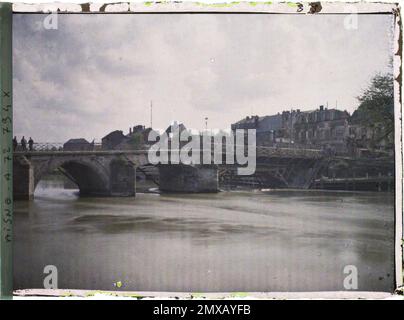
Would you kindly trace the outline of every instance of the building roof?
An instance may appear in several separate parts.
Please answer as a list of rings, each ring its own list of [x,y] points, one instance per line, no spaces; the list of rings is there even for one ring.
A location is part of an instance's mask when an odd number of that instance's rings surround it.
[[[257,129],[257,132],[272,130],[277,130],[281,128],[282,126],[282,115],[280,114],[275,114],[277,115],[264,116],[258,117],[260,116],[249,116],[233,124],[232,123],[232,128],[253,128]]]
[[[103,140],[109,138],[110,136],[117,135],[122,135],[120,136],[124,137],[123,133],[124,132],[120,130],[117,130],[113,131],[108,134],[101,139]]]
[[[256,120],[264,117],[252,116],[247,116],[247,117],[240,120],[233,124],[236,124],[234,125],[243,124],[251,124],[255,123]]]
[[[179,123],[176,121],[175,121],[164,131],[168,134],[169,134],[173,131],[179,130],[177,131],[179,132],[181,132],[187,129],[183,123]]]
[[[258,121],[258,126],[257,131],[278,130],[282,128],[282,115],[280,114],[275,114],[277,115],[266,116],[260,117]]]
[[[87,139],[81,138],[77,138],[73,139],[69,139],[65,144],[69,143],[70,144],[89,144],[91,143],[86,140]]]

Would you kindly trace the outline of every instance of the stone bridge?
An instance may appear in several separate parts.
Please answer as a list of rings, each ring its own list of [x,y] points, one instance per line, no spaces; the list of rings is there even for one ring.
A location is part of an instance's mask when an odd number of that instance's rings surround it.
[[[82,196],[134,196],[136,192],[136,169],[149,163],[147,154],[148,150],[100,151],[69,151],[44,149],[31,151],[15,151],[13,155],[13,191],[15,199],[32,199],[37,185],[44,176],[57,170],[61,171],[64,175],[78,186]],[[195,165],[170,164],[166,165],[159,165],[159,187],[161,191],[168,192],[218,192],[218,184],[217,167],[210,165]]]
[[[35,188],[44,175],[48,174],[58,169],[71,180],[77,184],[82,195],[101,196],[131,196],[135,195],[135,181],[136,167],[148,163],[146,151],[121,152],[117,151],[43,151],[23,152],[18,151],[14,152],[13,167],[13,186],[14,198],[32,199]]]
[[[61,171],[64,175],[77,184],[80,190],[80,194],[86,196],[134,196],[136,192],[136,168],[148,164],[148,150],[126,150],[118,151],[114,150],[106,151],[99,150],[79,151],[66,151],[52,148],[54,150],[15,151],[13,162],[13,182],[14,198],[31,199],[38,183],[45,175],[57,170]],[[322,153],[318,150],[273,148],[265,148],[257,147],[256,152],[257,170],[253,178],[262,180],[263,176],[270,184],[274,177],[281,182],[280,186],[306,188],[314,175],[323,157]],[[159,171],[159,189],[164,192],[218,192],[221,178],[226,175],[237,182],[233,175],[238,165],[216,164],[211,163],[195,165],[172,164],[158,165]],[[244,181],[249,179],[249,177],[243,177]]]

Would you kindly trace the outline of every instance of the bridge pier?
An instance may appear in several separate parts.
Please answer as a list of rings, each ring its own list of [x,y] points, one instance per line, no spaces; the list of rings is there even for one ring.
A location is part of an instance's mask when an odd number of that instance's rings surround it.
[[[136,168],[129,163],[121,160],[111,161],[110,170],[110,196],[135,196],[136,182]]]
[[[34,180],[34,170],[30,162],[25,158],[17,158],[19,159],[14,159],[13,164],[13,195],[14,199],[29,200],[33,199],[35,187]]]
[[[188,165],[176,164],[174,165],[159,165],[159,172],[160,190],[164,192],[183,193],[209,193],[218,192],[218,168],[214,165],[194,165],[192,166]]]

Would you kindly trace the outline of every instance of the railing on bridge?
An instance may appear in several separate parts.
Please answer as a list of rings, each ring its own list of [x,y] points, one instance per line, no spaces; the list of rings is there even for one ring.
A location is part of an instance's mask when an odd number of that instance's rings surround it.
[[[308,158],[320,158],[324,156],[324,150],[314,149],[292,148],[294,147],[288,148],[271,147],[257,146],[257,157],[282,157],[301,158],[299,157]]]
[[[103,150],[101,143],[96,143],[86,144],[82,146],[78,145],[73,147],[64,147],[64,143],[52,142],[40,142],[32,144],[34,145],[31,151],[28,145],[24,150],[20,144],[15,151],[20,152],[48,152],[93,151],[123,151],[121,152],[136,151],[134,150]],[[287,148],[283,147],[277,147],[257,146],[256,153],[256,157],[290,157],[317,158],[321,158],[324,154],[323,150],[313,149],[306,149],[299,147],[291,147]],[[226,150],[226,146],[223,145],[222,155],[227,154]],[[200,152],[204,150],[195,150],[193,151]]]
[[[19,152],[28,151],[36,151],[34,152],[43,151],[96,151],[101,150],[101,143],[92,143],[87,145],[87,144],[82,146],[78,146],[75,148],[64,148],[64,143],[54,142],[39,142],[33,144],[32,150],[30,150],[29,145],[26,146],[25,149],[21,146],[21,144],[18,145],[15,151],[21,151]]]

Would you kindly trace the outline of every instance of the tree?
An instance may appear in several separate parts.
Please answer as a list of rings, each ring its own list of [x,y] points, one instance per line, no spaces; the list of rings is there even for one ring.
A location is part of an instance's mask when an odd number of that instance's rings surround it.
[[[391,142],[393,141],[394,127],[394,85],[393,76],[390,72],[385,74],[376,74],[371,80],[370,84],[366,90],[357,98],[360,103],[355,116],[359,118],[362,125],[372,129],[374,133],[374,142],[377,143],[384,139]]]
[[[141,133],[135,133],[131,136],[130,141],[130,143],[133,149],[137,150],[141,150],[142,149],[144,145],[144,141],[143,136]]]

